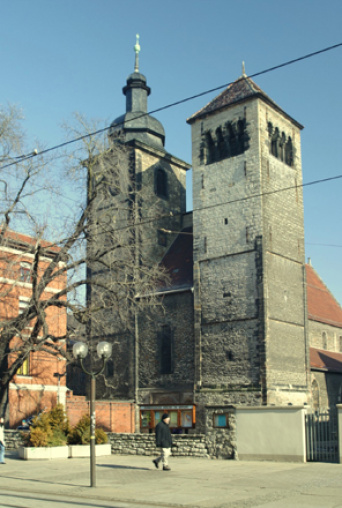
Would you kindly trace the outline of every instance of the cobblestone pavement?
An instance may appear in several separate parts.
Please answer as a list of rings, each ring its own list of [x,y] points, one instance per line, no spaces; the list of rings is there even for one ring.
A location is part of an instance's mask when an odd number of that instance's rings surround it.
[[[312,463],[306,464],[228,461],[175,457],[170,459],[171,472],[157,471],[148,456],[122,456],[114,455],[98,458],[96,468],[97,486],[92,489],[89,485],[89,459],[64,459],[53,461],[21,461],[13,455],[6,457],[6,465],[0,465],[0,507],[23,508],[40,508],[48,504],[49,508],[79,507],[146,508],[246,508],[252,507],[269,508],[342,508],[342,465]]]

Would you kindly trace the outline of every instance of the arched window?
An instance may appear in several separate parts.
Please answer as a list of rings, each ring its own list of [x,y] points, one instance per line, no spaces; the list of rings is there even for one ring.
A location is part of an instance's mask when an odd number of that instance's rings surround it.
[[[156,172],[155,179],[155,191],[156,195],[163,198],[167,198],[168,196],[168,192],[167,175],[165,171],[163,169],[159,168]]]
[[[342,385],[341,383],[339,390],[338,400],[338,404],[341,404],[342,402]]]
[[[313,380],[311,390],[312,388],[312,397],[313,411],[317,412],[319,411],[320,403],[320,399],[319,386],[316,380]]]
[[[168,325],[164,325],[162,328],[159,336],[160,340],[161,365],[161,374],[170,374],[173,372],[172,349],[172,338],[171,327]]]
[[[208,164],[212,164],[210,163],[215,162],[215,144],[210,131],[208,131],[205,136],[206,142],[206,149],[207,159],[206,163]]]
[[[112,378],[114,375],[114,364],[112,359],[108,359],[105,366],[105,377],[108,378]]]
[[[322,348],[326,350],[328,349],[328,343],[327,334],[326,332],[322,332]]]
[[[271,144],[271,153],[276,157],[278,157],[278,140],[280,135],[279,134],[279,129],[276,127],[272,135]]]
[[[285,146],[285,163],[290,166],[292,167],[293,165],[293,148],[291,136],[290,138],[289,136]]]
[[[219,160],[226,158],[227,154],[226,146],[224,138],[223,137],[222,130],[221,126],[216,129],[217,149],[217,155],[216,159]]]

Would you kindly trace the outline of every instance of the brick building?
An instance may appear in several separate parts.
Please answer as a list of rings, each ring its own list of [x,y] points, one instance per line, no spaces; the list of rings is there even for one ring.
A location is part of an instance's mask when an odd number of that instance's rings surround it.
[[[59,401],[64,403],[66,395],[66,380],[65,376],[66,364],[65,359],[60,356],[53,356],[37,346],[27,355],[22,366],[18,369],[9,386],[7,402],[9,426],[13,428],[19,425],[23,419],[44,409],[49,409]],[[35,238],[8,230],[0,247],[0,292],[1,296],[0,313],[1,322],[9,322],[24,311],[31,304],[33,299],[32,268],[38,242]],[[45,320],[49,333],[55,337],[62,337],[66,335],[66,308],[47,307]],[[22,344],[29,340],[36,321],[34,318],[25,329],[18,329],[17,336],[12,339],[6,355],[7,359],[5,365],[12,365]],[[39,241],[43,254],[39,257],[37,273],[38,281],[59,249],[45,241]],[[62,273],[53,279],[40,296],[40,300],[46,300],[63,289],[66,284],[66,274]],[[65,347],[62,341],[61,347]]]
[[[193,213],[185,212],[185,173],[191,166],[165,151],[163,127],[147,113],[147,99],[150,89],[138,66],[139,49],[136,45],[136,66],[123,90],[126,97],[126,113],[113,122],[111,133],[113,143],[124,143],[131,155],[132,173],[146,191],[148,198],[136,204],[142,226],[134,237],[134,246],[150,263],[159,261],[170,273],[170,283],[159,288],[156,295],[163,301],[163,311],[156,312],[152,321],[140,314],[135,316],[134,331],[129,340],[125,334],[108,333],[105,339],[113,342],[113,368],[107,380],[125,366],[130,376],[118,376],[112,397],[125,396],[136,404],[136,427],[145,433],[152,430],[163,409],[171,412],[171,427],[210,433],[227,428],[229,412],[233,405],[302,405],[312,403],[309,338],[313,325],[309,326],[306,299],[306,270],[305,266],[300,124],[283,110],[244,73],[216,98],[187,120],[192,129]],[[108,328],[112,327],[112,317],[107,315]],[[149,212],[153,203],[154,219]],[[101,387],[98,397],[105,393]]]

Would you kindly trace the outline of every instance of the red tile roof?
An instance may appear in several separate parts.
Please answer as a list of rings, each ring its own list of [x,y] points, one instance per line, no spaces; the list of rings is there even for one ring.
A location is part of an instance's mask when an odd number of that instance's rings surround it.
[[[342,328],[342,308],[327,288],[311,265],[306,264],[307,305],[308,309],[308,318],[311,320]]]
[[[203,117],[216,111],[237,103],[253,98],[260,98],[282,113],[293,122],[302,130],[303,126],[297,122],[286,113],[250,78],[245,75],[243,75],[233,82],[227,88],[200,110],[187,119],[188,124],[192,123],[197,119]]]
[[[321,370],[338,373],[342,373],[342,353],[331,352],[329,351],[312,348],[310,348],[310,363],[312,369]]]
[[[21,249],[24,251],[28,251],[28,250],[36,245],[38,238],[17,232],[10,229],[7,229],[4,234],[0,247],[11,247]],[[61,248],[57,246],[57,245],[42,239],[39,239],[41,247],[48,249],[53,253],[59,252]]]

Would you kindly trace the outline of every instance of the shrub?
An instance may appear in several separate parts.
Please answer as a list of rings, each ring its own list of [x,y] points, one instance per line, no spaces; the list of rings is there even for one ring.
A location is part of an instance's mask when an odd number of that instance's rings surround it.
[[[69,433],[70,429],[69,421],[66,415],[64,407],[62,404],[57,404],[49,413],[49,423],[52,429],[58,429],[64,433],[66,435]]]
[[[71,430],[68,435],[68,444],[90,444],[90,417],[87,415],[83,415],[79,421]],[[100,444],[107,443],[108,439],[107,435],[102,428],[96,428],[95,431],[95,443]]]
[[[67,434],[69,430],[69,424],[63,405],[58,404],[48,412],[37,415],[34,419],[29,433],[23,433],[22,436],[24,446],[41,447],[64,446],[67,442]]]
[[[27,446],[38,447],[47,447],[48,445],[49,437],[51,437],[51,432],[49,433],[43,429],[38,427],[34,428],[32,428],[30,433],[29,440],[29,445]]]
[[[98,428],[96,429],[95,430],[95,440],[96,444],[104,444],[108,442],[108,437],[104,430],[102,428]]]

